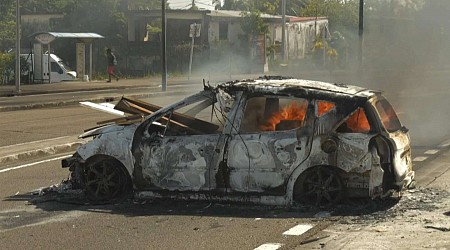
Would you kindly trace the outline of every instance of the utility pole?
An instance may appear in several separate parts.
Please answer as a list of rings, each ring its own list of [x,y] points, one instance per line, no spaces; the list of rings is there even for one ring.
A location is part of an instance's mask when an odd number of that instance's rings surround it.
[[[167,73],[166,52],[166,0],[161,0],[162,13],[161,16],[162,29],[161,40],[161,50],[162,50],[161,54],[162,82],[162,91],[166,92],[167,86]]]
[[[359,40],[358,55],[358,59],[359,67],[362,68],[363,62],[363,52],[364,34],[364,13],[363,15],[364,9],[364,0],[360,0],[359,5]]]
[[[283,63],[285,63],[286,55],[286,33],[285,29],[286,23],[286,15],[285,17],[286,11],[286,0],[282,0],[282,49],[282,57]]]
[[[16,0],[16,52],[15,59],[16,57],[15,72],[15,79],[16,93],[20,95],[20,81],[21,75],[20,64],[21,66],[20,59],[20,49],[21,45],[20,38],[20,4],[19,0]]]

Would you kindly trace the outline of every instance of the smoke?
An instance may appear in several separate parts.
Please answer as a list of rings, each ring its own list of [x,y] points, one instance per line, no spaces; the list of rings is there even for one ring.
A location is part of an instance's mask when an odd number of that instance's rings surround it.
[[[358,30],[350,30],[340,31],[349,43],[348,52],[339,56],[349,56],[342,67],[326,68],[318,66],[304,70],[298,64],[280,73],[303,78],[351,84],[362,86],[383,91],[398,113],[403,125],[409,128],[412,141],[414,146],[426,146],[437,145],[450,135],[447,123],[450,119],[450,114],[447,110],[450,105],[448,85],[450,81],[450,20],[448,16],[450,8],[450,1],[442,0],[433,0],[413,5],[401,4],[395,1],[383,1],[389,5],[385,8],[380,8],[370,14],[365,15],[364,28],[363,65],[357,60],[358,52]]]
[[[192,74],[197,76],[201,76],[202,78],[212,82],[226,81],[240,79],[238,75],[259,74],[264,70],[264,66],[261,60],[249,60],[249,56],[234,53],[230,51],[222,51],[219,55],[212,53],[210,60],[208,60],[208,63],[198,64],[193,63],[192,70]]]

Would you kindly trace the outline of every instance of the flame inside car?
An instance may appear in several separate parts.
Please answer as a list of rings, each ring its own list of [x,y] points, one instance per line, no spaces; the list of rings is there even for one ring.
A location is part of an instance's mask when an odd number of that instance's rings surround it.
[[[205,89],[165,107],[161,107],[131,98],[122,98],[110,112],[117,110],[127,114],[119,118],[100,122],[98,127],[84,133],[81,137],[93,137],[92,141],[79,147],[76,153],[70,158],[63,160],[63,166],[70,169],[72,187],[84,188],[90,199],[104,201],[117,198],[131,190],[138,192],[140,196],[192,199],[210,199],[278,205],[287,205],[296,202],[318,205],[333,204],[345,197],[381,197],[393,190],[401,191],[415,181],[411,160],[410,140],[406,128],[402,126],[390,104],[380,92],[353,86],[298,79],[265,77],[260,79],[228,82],[219,84],[215,87],[205,85]],[[89,106],[105,109],[96,105]],[[104,173],[111,173],[109,178]]]
[[[304,120],[306,113],[306,109],[307,105],[303,102],[299,103],[295,102],[291,102],[291,103],[285,106],[278,112],[273,113],[268,119],[266,123],[261,125],[260,128],[263,131],[273,131],[277,130],[277,126],[281,126],[283,129],[287,129],[289,127],[293,128],[298,127]]]

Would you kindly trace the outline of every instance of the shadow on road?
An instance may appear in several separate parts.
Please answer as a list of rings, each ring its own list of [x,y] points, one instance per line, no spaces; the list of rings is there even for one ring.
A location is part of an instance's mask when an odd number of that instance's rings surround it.
[[[42,196],[31,193],[26,194],[11,196],[4,199],[4,201],[23,201],[35,206],[38,209],[51,212],[78,211],[83,211],[95,213],[101,213],[118,214],[131,217],[163,215],[211,216],[216,217],[268,218],[315,218],[319,219],[326,218],[339,218],[349,216],[367,216],[373,214],[384,214],[399,202],[399,198],[391,198],[383,200],[372,200],[368,199],[348,200],[341,204],[336,205],[332,207],[315,207],[299,205],[289,207],[235,204],[204,201],[183,201],[159,199],[149,200],[126,199],[113,204],[92,204],[83,195],[79,194],[64,195],[53,193]]]

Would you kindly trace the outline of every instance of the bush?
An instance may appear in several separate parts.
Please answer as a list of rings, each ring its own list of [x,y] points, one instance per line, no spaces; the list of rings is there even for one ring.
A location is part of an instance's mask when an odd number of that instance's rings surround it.
[[[14,75],[14,71],[15,70],[11,71],[11,65],[14,64],[15,56],[13,53],[8,53],[0,52],[0,83],[4,84],[10,81]]]

